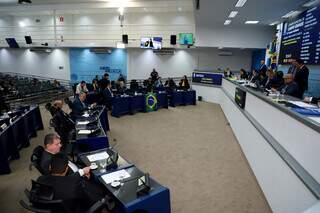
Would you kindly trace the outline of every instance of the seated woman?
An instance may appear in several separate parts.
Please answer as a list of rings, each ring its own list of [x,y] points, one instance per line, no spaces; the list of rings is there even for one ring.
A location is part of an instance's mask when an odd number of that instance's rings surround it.
[[[248,77],[247,73],[243,68],[241,69],[240,70],[240,79],[242,80],[246,80]]]
[[[256,70],[254,69],[253,69],[250,77],[249,78],[250,83],[257,83],[255,82],[259,80],[259,76]]]
[[[176,88],[176,84],[172,78],[169,78],[165,83],[165,87],[167,88],[167,92],[168,90],[169,92],[175,90]]]
[[[185,90],[191,89],[190,88],[190,84],[189,83],[186,75],[184,75],[183,80],[182,78],[179,84],[180,89]]]
[[[99,93],[99,87],[98,80],[97,79],[93,79],[92,84],[93,92],[95,93]]]

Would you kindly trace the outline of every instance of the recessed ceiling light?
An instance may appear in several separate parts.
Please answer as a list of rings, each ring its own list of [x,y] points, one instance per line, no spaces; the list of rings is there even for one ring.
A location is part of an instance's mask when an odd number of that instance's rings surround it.
[[[260,22],[258,21],[246,21],[245,24],[258,24]]]
[[[27,25],[22,21],[20,21],[19,24],[20,27],[25,27]]]
[[[234,18],[238,13],[238,11],[231,11],[229,16],[227,17],[231,18]]]
[[[147,8],[143,8],[144,11],[147,12]]]
[[[303,7],[311,7],[317,5],[319,2],[320,4],[320,0],[310,0],[310,1],[304,4],[303,3]]]
[[[182,8],[180,7],[178,7],[178,11],[181,12],[182,10]]]
[[[224,23],[224,25],[228,25],[231,24],[231,20],[226,20]]]
[[[243,7],[247,0],[239,0],[235,6],[236,7]]]
[[[283,16],[281,17],[284,18],[289,18],[294,17],[300,14],[302,12],[300,11],[290,11],[290,12]]]

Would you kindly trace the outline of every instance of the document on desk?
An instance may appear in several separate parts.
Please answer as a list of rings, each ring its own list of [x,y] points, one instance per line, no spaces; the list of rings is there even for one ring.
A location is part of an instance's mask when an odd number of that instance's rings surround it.
[[[101,176],[103,180],[106,184],[109,184],[115,181],[117,181],[125,179],[131,177],[131,176],[127,171],[123,169],[124,170],[121,170],[107,174]]]
[[[288,102],[293,104],[299,107],[306,108],[319,108],[317,106],[310,104],[305,103],[301,101],[288,101]]]
[[[88,155],[87,157],[90,162],[93,162],[101,160],[106,159],[110,156],[108,154],[105,150],[104,152],[96,153],[97,154]]]
[[[78,120],[77,125],[85,125],[89,124],[89,121],[79,121]]]
[[[310,119],[320,124],[320,116],[316,117],[307,117]]]
[[[91,130],[85,130],[87,129],[83,130],[79,130],[78,133],[79,134],[90,134],[91,132]]]

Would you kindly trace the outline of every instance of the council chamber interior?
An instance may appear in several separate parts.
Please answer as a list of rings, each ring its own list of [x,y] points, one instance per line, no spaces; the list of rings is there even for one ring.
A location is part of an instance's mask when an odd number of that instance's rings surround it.
[[[1,0],[0,8],[0,212],[93,212],[128,213],[270,213],[320,213],[320,154],[320,0],[105,0]]]

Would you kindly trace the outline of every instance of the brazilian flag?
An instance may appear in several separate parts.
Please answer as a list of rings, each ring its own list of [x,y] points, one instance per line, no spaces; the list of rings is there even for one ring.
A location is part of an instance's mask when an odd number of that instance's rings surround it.
[[[149,112],[157,110],[157,95],[154,93],[148,93],[145,95],[146,105],[146,112]]]

